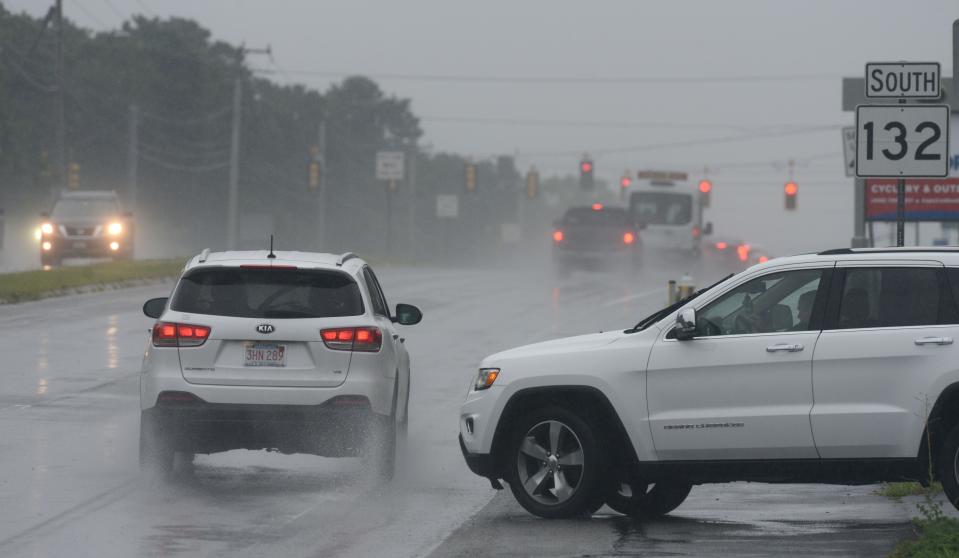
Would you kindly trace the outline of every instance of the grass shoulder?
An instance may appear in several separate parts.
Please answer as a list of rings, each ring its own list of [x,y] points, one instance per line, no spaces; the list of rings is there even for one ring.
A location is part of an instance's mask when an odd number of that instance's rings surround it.
[[[0,274],[0,304],[16,303],[87,291],[94,291],[114,287],[132,286],[140,282],[177,276],[183,268],[185,259],[164,260],[121,261],[100,263],[84,266],[68,267]]]

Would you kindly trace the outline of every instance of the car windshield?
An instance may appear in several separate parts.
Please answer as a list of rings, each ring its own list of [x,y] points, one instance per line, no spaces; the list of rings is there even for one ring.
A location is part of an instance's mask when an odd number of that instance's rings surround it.
[[[656,192],[636,192],[631,196],[630,209],[637,221],[645,224],[656,225],[685,225],[691,222],[692,216],[692,195],[684,193]]]
[[[624,208],[612,207],[605,207],[601,209],[594,209],[591,207],[584,207],[580,208],[571,208],[567,211],[562,220],[563,224],[574,226],[609,226],[622,227],[628,223],[628,213]]]
[[[116,201],[111,199],[93,199],[71,198],[69,199],[62,199],[57,202],[51,214],[54,219],[86,218],[97,219],[105,218],[117,215],[120,212]]]
[[[212,267],[199,268],[187,273],[180,281],[172,298],[171,309],[189,313],[252,318],[313,318],[363,315],[364,307],[357,284],[345,273],[310,270],[256,268]]]

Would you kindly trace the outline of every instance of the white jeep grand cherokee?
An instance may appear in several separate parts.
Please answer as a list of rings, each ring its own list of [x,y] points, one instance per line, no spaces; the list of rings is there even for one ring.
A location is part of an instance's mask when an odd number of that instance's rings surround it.
[[[150,299],[144,306],[144,314],[156,319],[143,361],[140,390],[140,459],[143,466],[169,472],[177,452],[187,456],[238,449],[274,449],[287,453],[308,453],[334,457],[369,455],[378,473],[387,479],[393,475],[397,438],[402,442],[407,426],[411,360],[394,324],[413,325],[423,317],[417,307],[399,303],[393,316],[371,267],[352,253],[336,255],[298,252],[204,252],[188,262],[170,298]]]
[[[547,518],[594,512],[604,503],[629,515],[664,515],[679,506],[695,484],[737,481],[849,484],[904,480],[940,480],[951,502],[959,502],[959,345],[959,250],[913,249],[836,250],[776,259],[753,267],[649,317],[630,329],[549,341],[506,351],[486,358],[461,410],[460,443],[469,468],[497,486],[505,478],[518,501],[530,512]]]

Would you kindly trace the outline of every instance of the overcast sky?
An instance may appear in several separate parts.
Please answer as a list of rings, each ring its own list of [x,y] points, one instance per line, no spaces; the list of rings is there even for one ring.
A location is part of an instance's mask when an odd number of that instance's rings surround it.
[[[614,181],[626,169],[654,168],[683,169],[698,173],[707,165],[716,183],[716,212],[732,211],[747,201],[740,196],[723,201],[721,191],[754,191],[781,206],[781,185],[786,176],[785,161],[794,158],[807,209],[822,203],[829,233],[848,241],[851,194],[843,174],[839,126],[852,124],[853,114],[841,112],[841,76],[862,76],[865,62],[872,60],[940,61],[944,75],[951,75],[951,23],[959,17],[959,1],[629,1],[488,0],[481,2],[431,0],[322,2],[302,0],[64,0],[66,17],[95,31],[115,28],[132,13],[195,18],[219,39],[252,47],[272,45],[275,61],[250,55],[248,65],[276,72],[272,77],[281,82],[300,82],[322,90],[348,72],[374,77],[388,93],[413,99],[413,111],[423,118],[425,146],[481,157],[496,153],[517,153],[521,170],[533,163],[547,174],[574,172],[580,152],[593,154],[598,175]],[[42,15],[53,0],[3,0],[8,9]]]

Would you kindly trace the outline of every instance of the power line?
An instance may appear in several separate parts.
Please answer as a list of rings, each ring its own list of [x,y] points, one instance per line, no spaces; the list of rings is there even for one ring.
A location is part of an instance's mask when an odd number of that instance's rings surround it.
[[[108,7],[116,16],[120,18],[122,24],[128,18],[113,4],[112,0],[102,0]]]
[[[100,19],[92,13],[77,0],[72,0],[73,4],[90,19],[104,28],[108,28],[111,27],[106,24]]]
[[[621,85],[634,84],[728,84],[774,82],[821,81],[841,79],[841,74],[789,74],[767,75],[711,76],[658,76],[654,77],[564,76],[515,76],[448,74],[413,74],[326,70],[288,69],[282,73],[292,75],[341,78],[355,76],[367,76],[371,78],[408,81],[450,82],[457,83],[543,84],[557,85],[562,84],[617,84]],[[254,71],[269,74],[277,71],[257,67]]]

